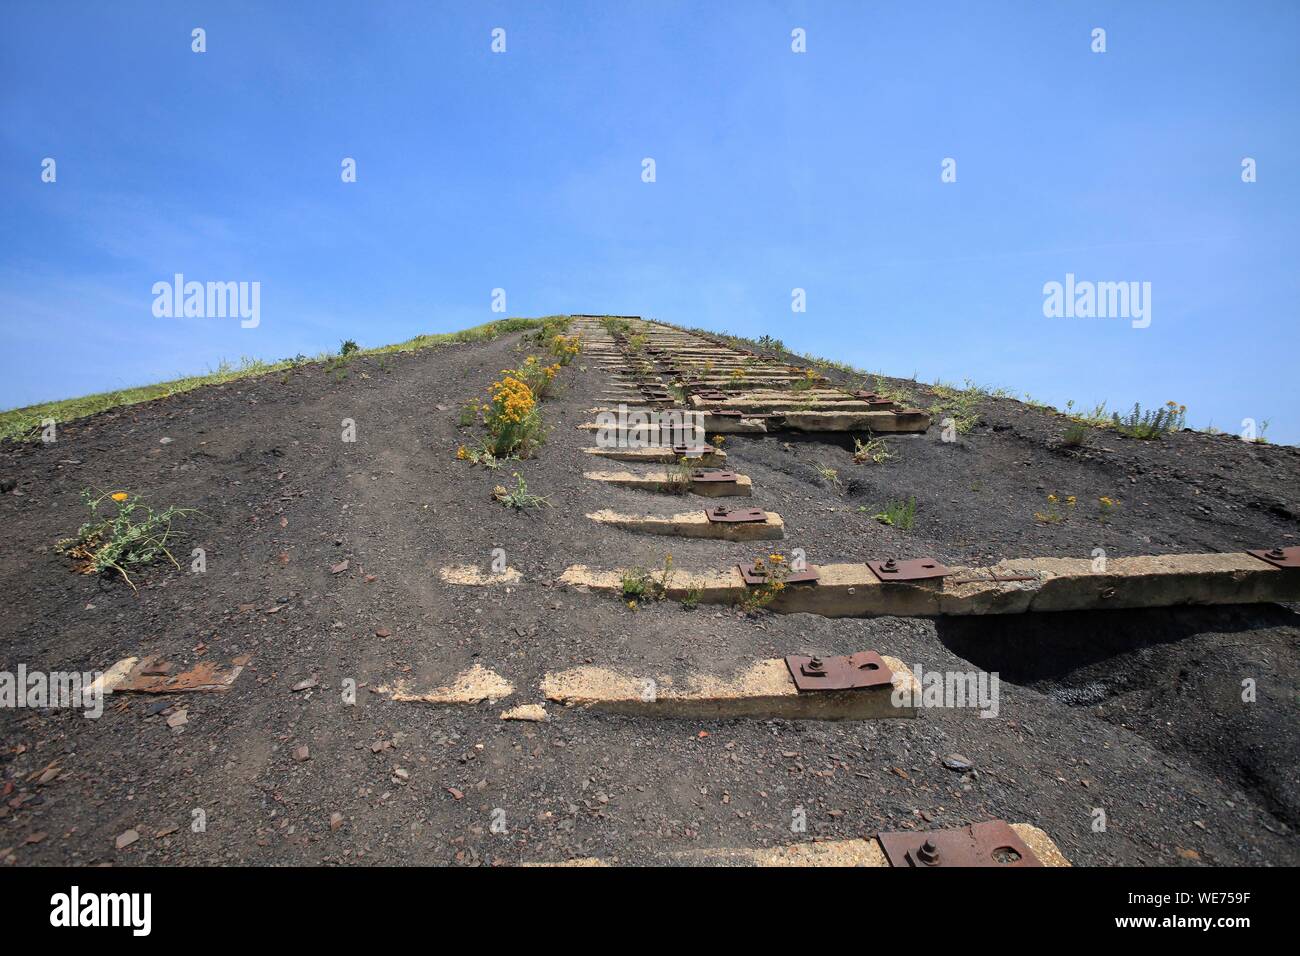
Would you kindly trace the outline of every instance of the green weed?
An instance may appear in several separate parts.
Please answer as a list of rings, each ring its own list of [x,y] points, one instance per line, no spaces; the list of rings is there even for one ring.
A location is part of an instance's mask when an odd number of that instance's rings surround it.
[[[83,569],[88,573],[101,573],[108,570],[116,570],[132,588],[137,589],[128,572],[148,565],[164,556],[179,569],[180,565],[167,547],[168,541],[180,535],[171,528],[174,521],[194,513],[194,509],[186,509],[173,506],[157,511],[126,492],[103,493],[96,496],[86,489],[82,494],[93,518],[81,526],[74,537],[61,540],[56,545],[56,551],[83,562]],[[107,516],[100,513],[101,506],[115,510]]]
[[[905,501],[891,502],[881,511],[875,514],[873,518],[883,524],[908,532],[913,526],[917,510],[916,500],[913,496]]]

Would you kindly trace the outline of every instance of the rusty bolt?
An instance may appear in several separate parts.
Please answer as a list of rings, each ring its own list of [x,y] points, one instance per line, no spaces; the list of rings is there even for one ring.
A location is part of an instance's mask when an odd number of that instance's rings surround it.
[[[1267,552],[1268,557],[1276,559],[1285,559],[1285,553],[1281,547],[1274,547]]]
[[[897,561],[893,558],[889,558],[882,564],[882,570],[888,572],[893,572],[898,570]]]
[[[940,856],[939,850],[936,844],[930,839],[927,839],[919,849],[917,855],[919,860],[926,865],[938,865]]]

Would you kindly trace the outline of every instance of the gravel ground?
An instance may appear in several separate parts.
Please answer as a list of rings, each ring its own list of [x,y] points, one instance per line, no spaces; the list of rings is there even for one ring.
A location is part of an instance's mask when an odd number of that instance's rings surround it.
[[[1041,826],[1078,865],[1297,864],[1299,619],[1293,607],[1263,606],[944,620],[832,620],[658,604],[639,608],[550,585],[567,564],[660,567],[668,550],[679,569],[717,568],[755,555],[755,545],[666,539],[595,526],[584,514],[601,508],[664,515],[701,503],[592,483],[581,471],[615,466],[581,454],[605,375],[583,358],[562,373],[563,392],[543,406],[552,431],[537,458],[494,472],[455,461],[459,407],[525,354],[516,335],[488,343],[351,361],[344,378],[319,366],[205,389],[63,425],[56,444],[0,444],[0,477],[17,483],[0,501],[7,540],[0,562],[7,611],[0,625],[0,669],[101,670],[127,655],[158,654],[180,664],[253,656],[229,693],[166,698],[119,694],[98,721],[67,710],[0,710],[0,859],[15,864],[178,864],[507,863],[593,856],[647,864],[682,849],[765,846],[999,817]],[[1207,551],[1297,543],[1300,452],[1187,432],[1144,443],[1099,431],[1086,450],[1063,449],[1059,416],[1006,399],[985,399],[980,424],[953,444],[929,434],[886,438],[893,460],[856,466],[848,443],[801,436],[728,437],[729,465],[754,479],[754,503],[783,515],[789,548],[804,547],[811,562],[929,555],[956,562],[1002,557]],[[934,709],[915,721],[851,723],[655,720],[559,710],[542,724],[500,721],[502,706],[440,707],[388,701],[368,688],[397,679],[440,683],[478,661],[516,684],[511,704],[536,701],[544,673],[586,663],[660,673],[733,673],[760,657],[867,648],[934,670],[996,669],[1002,677],[999,716]],[[205,574],[158,567],[141,575],[138,594],[119,579],[77,575],[52,546],[84,521],[84,487],[130,490],[154,502],[198,508],[182,550],[205,548]],[[444,564],[488,565],[497,546],[525,579],[508,589],[450,587],[435,574]],[[513,513],[490,497],[515,469],[552,507]],[[872,520],[885,502],[916,497],[916,526],[907,533]],[[1075,495],[1080,505],[1059,525],[1034,520],[1047,494]],[[1122,502],[1105,522],[1094,504],[1104,494]],[[189,722],[171,729],[165,707],[180,704]],[[790,831],[795,808],[806,811],[807,832]],[[346,418],[356,422],[356,442],[339,440]],[[348,680],[361,687],[352,706],[340,692]],[[1256,681],[1256,701],[1241,701],[1245,679]],[[119,850],[117,837],[132,829],[140,838]]]

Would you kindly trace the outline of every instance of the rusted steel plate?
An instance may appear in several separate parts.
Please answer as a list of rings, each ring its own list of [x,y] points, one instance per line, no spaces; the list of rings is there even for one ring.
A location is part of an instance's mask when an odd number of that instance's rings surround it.
[[[949,568],[934,559],[928,558],[905,560],[897,560],[892,558],[885,561],[867,561],[867,565],[882,582],[901,582],[914,581],[944,577],[950,573]]]
[[[924,868],[947,867],[1038,867],[1042,864],[1006,821],[992,820],[961,828],[923,832],[881,832],[876,835],[891,866]]]
[[[715,469],[694,469],[691,474],[692,482],[711,483],[733,483],[737,481],[738,476],[737,472]]]
[[[715,523],[763,523],[767,521],[766,513],[761,508],[737,508],[726,506],[718,506],[705,509],[705,513],[709,521]]]
[[[706,454],[714,453],[717,450],[711,445],[706,444],[702,445],[692,446],[684,444],[673,445],[672,451],[680,457],[701,457]]]
[[[228,690],[249,660],[247,654],[233,659],[231,666],[227,668],[210,661],[201,662],[186,671],[171,674],[172,667],[156,657],[147,658],[138,665],[114,688],[115,692],[162,693],[201,692],[223,692]]]
[[[877,652],[864,651],[845,656],[810,657],[790,654],[785,660],[797,689],[800,693],[807,692],[862,689],[891,685],[893,673]]]
[[[1284,548],[1274,548],[1266,550],[1250,550],[1246,552],[1279,568],[1300,568],[1300,546]]]
[[[808,565],[801,571],[789,571],[780,578],[781,582],[788,585],[795,584],[816,584],[820,578],[816,566]],[[766,566],[758,567],[754,563],[737,565],[745,584],[749,586],[756,586],[766,584],[768,579]]]

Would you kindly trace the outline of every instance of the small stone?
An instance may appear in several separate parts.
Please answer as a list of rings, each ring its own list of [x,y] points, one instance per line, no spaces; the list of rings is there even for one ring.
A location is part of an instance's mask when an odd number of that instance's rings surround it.
[[[307,761],[310,757],[309,747],[306,745],[301,745],[293,750],[293,756],[294,760],[301,763]]]
[[[121,834],[116,838],[115,845],[117,849],[121,850],[139,840],[139,833],[134,829],[129,829]]]
[[[543,705],[537,704],[523,704],[502,712],[500,716],[501,720],[509,720],[539,722],[548,721],[548,716]]]
[[[338,831],[343,825],[344,821],[344,817],[341,812],[335,811],[330,815],[330,827],[331,831]]]
[[[960,754],[952,753],[942,758],[943,765],[948,769],[958,772],[966,772],[972,769],[973,763],[967,758]]]
[[[184,710],[178,710],[166,718],[167,727],[176,728],[185,725],[188,721],[187,712]]]

